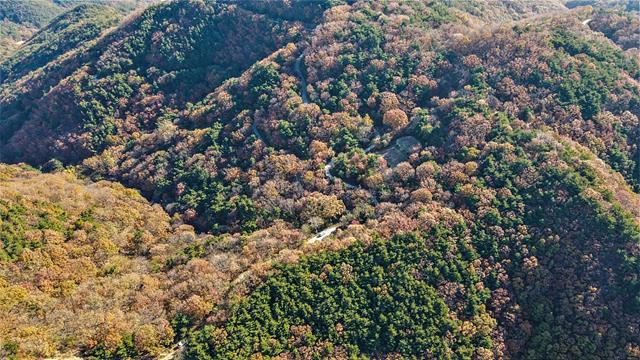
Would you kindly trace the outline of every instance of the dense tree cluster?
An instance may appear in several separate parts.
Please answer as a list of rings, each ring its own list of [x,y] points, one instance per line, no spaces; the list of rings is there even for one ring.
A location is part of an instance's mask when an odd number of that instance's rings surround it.
[[[465,254],[467,244],[451,242],[456,231],[438,228],[427,238],[411,235],[400,236],[386,241],[375,241],[366,247],[356,245],[338,253],[326,253],[303,260],[298,264],[281,269],[278,275],[270,278],[249,297],[233,309],[224,329],[207,326],[191,338],[187,357],[196,359],[247,357],[256,352],[268,356],[291,356],[305,358],[335,356],[344,358],[371,353],[395,354],[407,357],[459,358],[489,352],[492,346],[491,334],[495,324],[482,305],[489,294],[488,290],[476,288],[478,277],[468,261],[471,254]]]
[[[14,23],[26,25],[34,27],[43,27],[58,14],[63,10],[55,2],[46,0],[29,0],[25,1],[11,0],[7,0],[0,11],[0,18]]]

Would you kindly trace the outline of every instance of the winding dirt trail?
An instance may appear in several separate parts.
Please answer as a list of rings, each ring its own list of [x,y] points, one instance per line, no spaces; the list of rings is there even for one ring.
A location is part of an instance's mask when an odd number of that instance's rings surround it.
[[[301,55],[297,58],[294,64],[294,69],[297,74],[301,84],[301,97],[303,101],[303,103],[308,104],[310,103],[307,90],[307,84],[306,79],[301,69],[301,64],[304,59],[305,54],[304,50]]]

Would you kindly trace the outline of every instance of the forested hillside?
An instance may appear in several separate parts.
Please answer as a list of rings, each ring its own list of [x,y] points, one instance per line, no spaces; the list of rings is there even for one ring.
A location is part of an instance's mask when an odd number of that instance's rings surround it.
[[[192,227],[170,217],[157,205],[150,204],[136,191],[118,184],[103,181],[94,183],[79,179],[70,172],[41,173],[25,166],[0,165],[0,315],[0,334],[3,357],[49,357],[61,353],[81,352],[100,358],[120,358],[128,356],[158,355],[180,338],[189,327],[201,323],[214,308],[227,306],[225,295],[235,288],[232,283],[239,275],[252,269],[268,269],[267,261],[274,259],[292,259],[293,254],[283,250],[303,245],[303,233],[280,224],[249,236],[226,235],[216,237],[196,234]]]
[[[0,354],[16,358],[79,355],[97,359],[172,357],[190,359],[298,358],[557,359],[640,359],[640,18],[631,0],[612,3],[591,2],[478,0],[362,1],[184,1],[161,2],[126,17],[111,5],[78,4],[46,24],[0,66],[0,161],[14,165],[0,165]]]
[[[122,16],[138,7],[154,2],[154,0],[102,0],[98,2],[89,0],[3,0],[0,7],[0,63],[6,61],[36,33],[50,23],[56,16],[61,15],[79,5],[96,5],[107,6]],[[82,22],[82,11],[76,11],[69,14],[64,15],[65,21]],[[83,35],[85,41],[98,36],[94,29],[87,29],[88,33]],[[65,45],[69,46],[65,51],[76,45],[73,38]],[[107,10],[104,18],[114,15]],[[103,22],[97,22],[97,27],[101,26]],[[0,79],[4,79],[4,74],[0,73]],[[39,36],[41,42],[44,36]],[[60,29],[60,33],[64,33],[64,30]],[[37,67],[43,65],[35,63]],[[49,30],[49,36],[56,36],[51,34]],[[58,45],[54,43],[54,48]]]

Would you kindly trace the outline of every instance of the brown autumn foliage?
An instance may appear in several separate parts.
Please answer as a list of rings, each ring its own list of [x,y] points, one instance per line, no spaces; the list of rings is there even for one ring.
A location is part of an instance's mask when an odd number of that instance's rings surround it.
[[[264,274],[271,260],[293,261],[301,252],[290,251],[304,244],[304,236],[301,232],[281,223],[248,236],[228,235],[217,237],[197,235],[190,226],[170,217],[157,205],[151,205],[134,190],[106,181],[92,183],[80,180],[71,173],[42,174],[25,166],[0,165],[0,225],[4,258],[0,263],[0,311],[3,319],[0,325],[0,337],[4,344],[16,344],[20,358],[47,357],[62,353],[74,353],[81,349],[92,351],[98,346],[109,351],[117,350],[129,336],[135,339],[135,350],[140,354],[158,355],[171,345],[177,335],[172,322],[179,316],[186,316],[195,324],[211,316],[214,309],[225,309],[228,291],[238,292]],[[332,216],[334,210],[330,207],[320,207],[322,215]],[[16,249],[15,242],[21,242],[20,249],[7,254],[8,249]]]

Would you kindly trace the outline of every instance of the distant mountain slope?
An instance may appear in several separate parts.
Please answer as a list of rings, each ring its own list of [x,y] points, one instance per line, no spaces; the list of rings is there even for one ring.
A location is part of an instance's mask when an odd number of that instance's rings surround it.
[[[45,25],[58,14],[63,10],[51,2],[46,0],[29,0],[25,1],[15,0],[0,1],[0,61],[3,61],[18,48],[24,41],[28,40],[37,29]]]
[[[616,8],[624,10],[631,12],[640,12],[640,2],[637,0],[565,0],[565,5],[570,8],[581,6],[589,6],[607,8]]]
[[[446,2],[450,6],[457,8],[471,15],[493,22],[502,21],[517,20],[538,15],[566,10],[566,8],[561,0],[545,0],[537,1],[515,0],[476,0],[472,1],[458,0],[451,0]]]
[[[96,39],[101,32],[118,23],[120,15],[115,9],[102,5],[79,5],[79,6],[59,16],[51,23],[38,32],[30,39],[13,55],[8,59],[0,64],[0,77],[5,83],[14,80],[54,60],[59,56],[70,50],[82,51],[83,43]]]
[[[53,1],[47,0],[4,0],[0,7],[0,19],[10,21],[17,24],[35,28],[39,28],[44,26],[57,15],[64,11],[64,8],[60,6]]]
[[[0,4],[0,62],[4,61],[19,48],[26,41],[36,32],[47,25],[57,16],[71,9],[75,6],[83,4],[88,5],[102,5],[112,7],[122,13],[125,13],[141,5],[148,4],[156,0],[103,0],[98,3],[90,0],[3,0]],[[0,79],[4,82],[4,78],[0,75]]]

